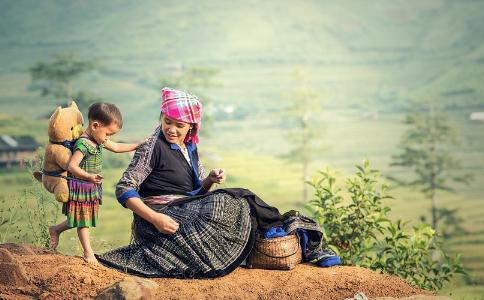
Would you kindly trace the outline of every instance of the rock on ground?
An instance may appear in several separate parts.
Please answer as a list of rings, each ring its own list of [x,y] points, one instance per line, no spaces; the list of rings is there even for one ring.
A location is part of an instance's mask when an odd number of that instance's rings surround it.
[[[125,300],[135,300],[152,299],[155,291],[158,286],[158,284],[150,280],[134,277],[129,277],[117,282],[103,290],[96,296],[95,300],[116,300],[120,299]]]

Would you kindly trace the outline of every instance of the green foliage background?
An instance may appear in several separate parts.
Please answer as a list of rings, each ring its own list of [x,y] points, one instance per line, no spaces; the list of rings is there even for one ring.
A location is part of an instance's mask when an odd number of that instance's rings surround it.
[[[328,169],[319,172],[319,176],[315,176],[309,183],[315,190],[315,194],[310,203],[310,207],[318,221],[322,225],[326,244],[341,257],[343,264],[361,266],[386,273],[399,276],[412,284],[416,285],[428,290],[437,291],[456,274],[465,274],[459,255],[454,258],[449,257],[441,248],[440,238],[429,224],[418,224],[411,230],[405,227],[405,223],[400,220],[392,221],[387,217],[392,208],[383,205],[383,200],[392,198],[387,192],[388,187],[381,183],[379,172],[370,168],[370,162],[366,161],[361,165],[356,165],[357,171],[355,175],[347,178],[345,186],[338,183],[332,171]],[[346,200],[342,195],[344,191],[348,196]]]
[[[411,178],[405,169],[390,167],[391,157],[399,152],[399,141],[405,129],[404,117],[421,99],[434,98],[457,125],[458,139],[452,150],[461,161],[464,169],[474,174],[475,180],[468,186],[455,186],[457,193],[439,192],[439,206],[451,209],[457,208],[463,227],[468,233],[453,237],[445,242],[446,250],[463,253],[462,260],[471,277],[458,279],[448,286],[454,296],[477,297],[484,294],[484,229],[483,212],[484,124],[468,120],[471,112],[484,110],[484,3],[480,1],[287,1],[186,1],[182,3],[174,1],[41,1],[0,1],[0,134],[34,134],[40,143],[47,143],[45,116],[53,112],[60,99],[39,97],[38,92],[29,89],[30,82],[29,68],[60,53],[73,53],[98,63],[97,69],[74,80],[75,90],[91,91],[96,96],[119,105],[125,117],[125,125],[117,140],[137,140],[151,134],[159,116],[159,80],[193,68],[217,69],[217,87],[203,91],[211,101],[213,119],[210,135],[202,140],[200,147],[208,166],[223,166],[229,175],[226,185],[250,188],[268,202],[284,210],[305,207],[301,200],[301,167],[281,158],[291,150],[280,109],[289,106],[286,95],[299,88],[292,75],[297,67],[307,74],[309,88],[322,96],[318,126],[324,126],[323,142],[327,149],[316,153],[310,167],[310,175],[328,165],[342,171],[341,178],[366,157],[384,174]],[[123,168],[110,168],[105,171],[105,200],[101,212],[101,226],[92,232],[96,251],[128,243],[130,214],[117,204],[113,195],[113,188]],[[421,215],[428,214],[429,204],[418,190],[402,187],[390,191],[395,198],[386,204],[392,208],[390,217],[418,222]],[[0,171],[1,195],[9,206],[18,201],[31,180],[25,171]],[[80,254],[74,231],[62,237],[60,251],[69,254]],[[14,235],[7,234],[7,240],[14,241]],[[0,226],[0,236],[4,236],[5,228]],[[23,212],[18,222],[26,222]]]

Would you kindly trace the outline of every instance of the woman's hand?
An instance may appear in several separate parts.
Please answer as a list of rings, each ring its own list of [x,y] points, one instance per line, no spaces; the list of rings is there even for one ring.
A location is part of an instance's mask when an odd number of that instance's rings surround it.
[[[212,183],[222,184],[221,183],[225,182],[226,176],[226,174],[224,170],[222,169],[214,169],[212,170],[211,170],[208,176]]]
[[[156,229],[160,232],[167,234],[172,234],[176,232],[179,228],[179,224],[173,219],[169,216],[165,214],[159,213],[155,211],[144,203],[140,198],[137,197],[127,198],[126,205],[127,207],[139,216],[154,225]]]
[[[199,194],[204,194],[208,192],[211,188],[214,183],[220,184],[224,182],[225,182],[226,177],[226,172],[222,169],[214,169],[209,172],[208,176],[203,179],[202,182],[202,188]]]
[[[151,222],[157,229],[159,231],[166,234],[171,234],[175,233],[178,229],[179,225],[174,219],[169,216],[165,214],[159,213],[154,213],[152,217]]]

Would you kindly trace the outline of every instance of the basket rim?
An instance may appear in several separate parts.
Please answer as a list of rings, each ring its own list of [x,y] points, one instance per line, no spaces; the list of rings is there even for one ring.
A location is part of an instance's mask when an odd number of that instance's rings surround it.
[[[269,238],[263,238],[261,234],[257,234],[256,239],[257,242],[268,243],[274,242],[278,242],[283,240],[296,239],[298,238],[296,234],[289,234],[285,236],[281,237]]]
[[[263,239],[262,240],[261,235],[257,235],[256,242],[253,248],[257,252],[265,256],[272,258],[285,258],[290,257],[296,254],[301,248],[298,237],[296,234],[289,234],[286,236],[273,238]],[[271,255],[262,250],[260,246],[267,246],[272,244],[281,242],[286,241],[291,241],[295,240],[294,243],[294,251],[291,251],[292,253],[284,255],[279,256],[275,255]],[[258,243],[260,244],[258,248]]]

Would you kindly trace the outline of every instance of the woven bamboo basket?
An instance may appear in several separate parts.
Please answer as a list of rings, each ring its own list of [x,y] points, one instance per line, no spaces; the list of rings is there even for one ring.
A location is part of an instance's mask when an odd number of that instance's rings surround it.
[[[293,269],[298,264],[302,261],[302,252],[298,237],[294,234],[289,236],[268,239],[264,239],[259,235],[256,236],[255,244],[248,258],[247,263],[248,267],[253,268],[266,269],[289,270]]]

